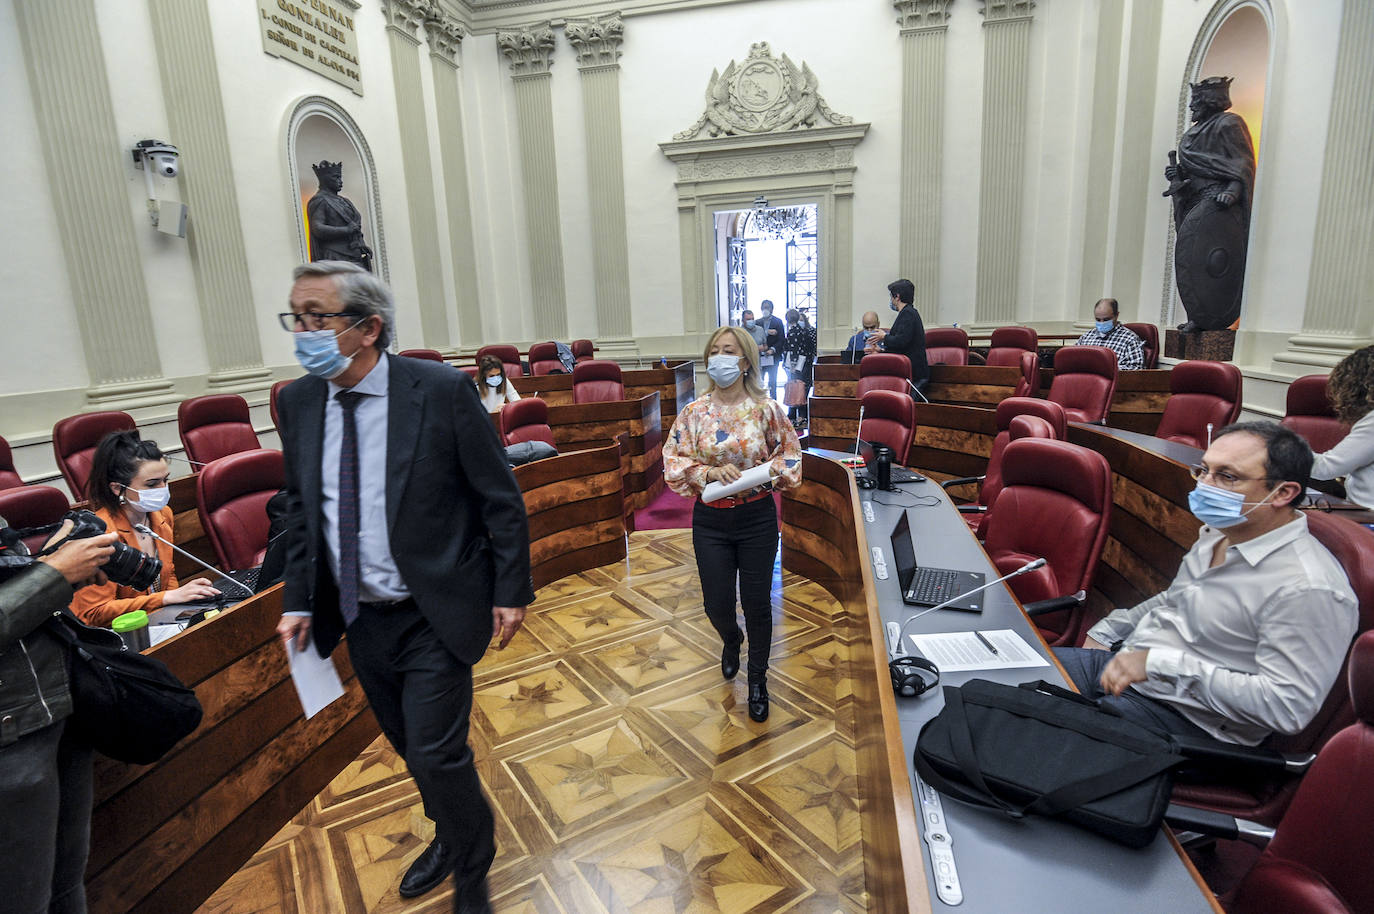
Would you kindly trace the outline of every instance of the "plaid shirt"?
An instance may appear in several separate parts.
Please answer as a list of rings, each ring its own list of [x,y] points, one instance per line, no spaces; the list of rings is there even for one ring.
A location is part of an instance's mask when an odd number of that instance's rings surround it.
[[[1109,334],[1103,335],[1095,327],[1082,335],[1075,345],[1106,347],[1116,352],[1119,370],[1138,370],[1144,368],[1143,342],[1138,336],[1122,324],[1117,323]]]

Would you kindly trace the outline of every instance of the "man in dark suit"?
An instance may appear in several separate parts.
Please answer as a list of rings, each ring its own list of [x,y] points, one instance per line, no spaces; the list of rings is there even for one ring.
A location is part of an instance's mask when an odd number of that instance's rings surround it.
[[[923,323],[914,305],[914,285],[910,280],[900,279],[888,285],[891,309],[898,313],[891,327],[886,331],[879,329],[870,338],[868,351],[875,351],[880,345],[883,352],[907,355],[910,362],[912,384],[919,390],[924,389],[929,379],[929,372]]]
[[[467,739],[472,697],[472,668],[496,633],[503,648],[523,621],[525,605],[532,600],[527,522],[523,500],[485,411],[468,377],[446,365],[387,355],[394,308],[388,287],[356,264],[324,261],[298,266],[283,326],[294,331],[297,357],[310,374],[283,389],[278,405],[289,501],[284,613],[277,632],[298,650],[312,643],[326,657],[347,629],[351,662],[384,733],[406,761],[437,836],[401,879],[400,894],[411,898],[435,888],[451,871],[456,881],[455,909],[460,912],[490,911],[484,878],[495,854],[492,813],[481,791]]]

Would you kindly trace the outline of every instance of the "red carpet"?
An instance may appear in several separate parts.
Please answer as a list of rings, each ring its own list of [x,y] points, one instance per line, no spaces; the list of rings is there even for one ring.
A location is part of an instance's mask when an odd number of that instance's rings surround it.
[[[661,495],[648,505],[635,514],[635,530],[674,529],[690,529],[692,525],[692,515],[694,500],[682,497],[665,487]],[[775,493],[774,500],[780,517],[781,496]]]

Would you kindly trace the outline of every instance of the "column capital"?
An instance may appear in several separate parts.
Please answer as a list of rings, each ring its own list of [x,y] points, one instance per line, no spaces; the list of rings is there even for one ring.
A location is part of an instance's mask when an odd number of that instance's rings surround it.
[[[580,69],[618,66],[618,60],[621,55],[620,46],[623,42],[624,30],[623,18],[618,11],[601,16],[567,20],[565,27],[565,36],[577,54],[577,62]]]
[[[439,5],[433,0],[382,0],[382,8],[387,24],[387,29],[410,39],[418,44],[417,30]]]
[[[466,35],[466,31],[458,20],[439,9],[436,2],[434,11],[424,21],[426,37],[430,48],[431,57],[456,66],[458,54],[462,41]]]
[[[550,22],[546,21],[517,30],[506,30],[497,32],[498,49],[509,58],[512,77],[517,78],[546,75],[551,67],[553,55],[556,45],[554,33]]]
[[[1033,10],[1036,4],[1031,0],[982,0],[983,6],[982,13],[985,18],[984,25],[996,22],[1023,20],[1030,20],[1033,16]]]
[[[903,34],[920,31],[945,30],[949,15],[948,8],[954,0],[894,0],[893,5],[899,13],[897,21]]]

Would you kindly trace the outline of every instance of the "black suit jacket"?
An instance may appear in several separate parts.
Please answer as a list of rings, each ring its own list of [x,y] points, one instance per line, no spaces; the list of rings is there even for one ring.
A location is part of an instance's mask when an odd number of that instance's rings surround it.
[[[384,355],[389,361],[386,480],[359,479],[361,489],[385,485],[389,544],[400,573],[418,607],[444,645],[461,661],[470,665],[480,659],[492,637],[492,605],[523,606],[532,601],[527,517],[522,497],[487,414],[467,376],[448,365]],[[327,382],[309,375],[288,385],[279,396],[280,431],[285,458],[289,524],[284,610],[311,613],[313,638],[320,655],[328,656],[344,631],[336,584],[329,562],[323,528],[321,469]]]
[[[910,361],[912,381],[918,386],[927,381],[930,375],[926,352],[925,335],[922,321],[914,305],[906,305],[898,314],[884,340],[884,352],[907,355]]]

